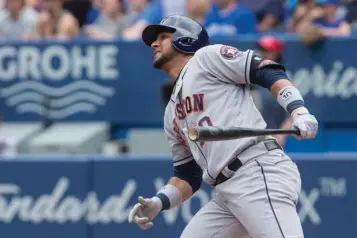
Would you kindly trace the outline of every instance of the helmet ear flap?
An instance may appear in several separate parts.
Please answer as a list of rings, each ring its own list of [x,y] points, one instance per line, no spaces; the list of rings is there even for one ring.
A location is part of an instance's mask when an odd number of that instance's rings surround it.
[[[196,40],[190,37],[181,37],[172,42],[174,48],[180,52],[188,54],[192,54],[196,51],[195,48],[195,44]]]
[[[175,48],[179,51],[185,53],[191,54],[195,52],[196,51],[195,46],[197,42],[198,38],[188,32],[184,32],[184,30],[177,27],[176,32],[175,31],[172,35],[172,43]]]
[[[190,37],[179,37],[181,38],[177,39],[177,42],[183,46],[189,47],[193,45],[195,41],[196,40]]]

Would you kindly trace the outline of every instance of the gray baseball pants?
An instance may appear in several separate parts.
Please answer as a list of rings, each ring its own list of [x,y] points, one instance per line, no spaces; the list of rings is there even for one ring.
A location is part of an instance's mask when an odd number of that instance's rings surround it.
[[[212,200],[201,209],[190,221],[182,233],[181,238],[289,238],[304,238],[302,227],[296,210],[296,206],[301,188],[301,178],[296,164],[281,150],[277,149],[263,154],[253,159],[246,163],[228,180],[220,184],[215,187],[216,192]]]

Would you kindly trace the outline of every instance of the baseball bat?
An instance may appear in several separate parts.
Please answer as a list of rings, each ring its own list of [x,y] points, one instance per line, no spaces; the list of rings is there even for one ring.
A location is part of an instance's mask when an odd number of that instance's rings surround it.
[[[190,128],[189,132],[189,136],[190,140],[195,141],[215,141],[230,140],[242,138],[246,137],[259,136],[269,135],[284,134],[291,134],[300,135],[300,131],[297,129],[256,129],[252,128],[232,127],[222,127],[213,126],[209,127],[196,127]]]

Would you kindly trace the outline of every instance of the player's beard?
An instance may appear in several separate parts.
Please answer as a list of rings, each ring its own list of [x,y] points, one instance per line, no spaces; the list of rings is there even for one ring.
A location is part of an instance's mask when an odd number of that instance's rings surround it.
[[[162,69],[162,67],[173,59],[176,53],[172,48],[172,51],[168,52],[164,54],[161,54],[161,56],[155,59],[154,59],[153,63],[153,67],[158,69]]]

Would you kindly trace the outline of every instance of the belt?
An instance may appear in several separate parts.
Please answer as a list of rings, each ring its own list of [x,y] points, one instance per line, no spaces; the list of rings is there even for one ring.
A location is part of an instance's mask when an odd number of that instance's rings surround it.
[[[216,186],[226,181],[231,177],[232,177],[235,172],[241,167],[242,167],[243,163],[241,161],[238,157],[236,157],[222,170],[216,178],[216,180],[213,186]],[[263,143],[265,146],[266,151],[269,151],[277,149],[282,149],[282,148],[279,143],[275,140],[264,141]],[[254,145],[247,149],[249,149],[255,146],[256,145]],[[242,151],[241,155],[243,153]]]

